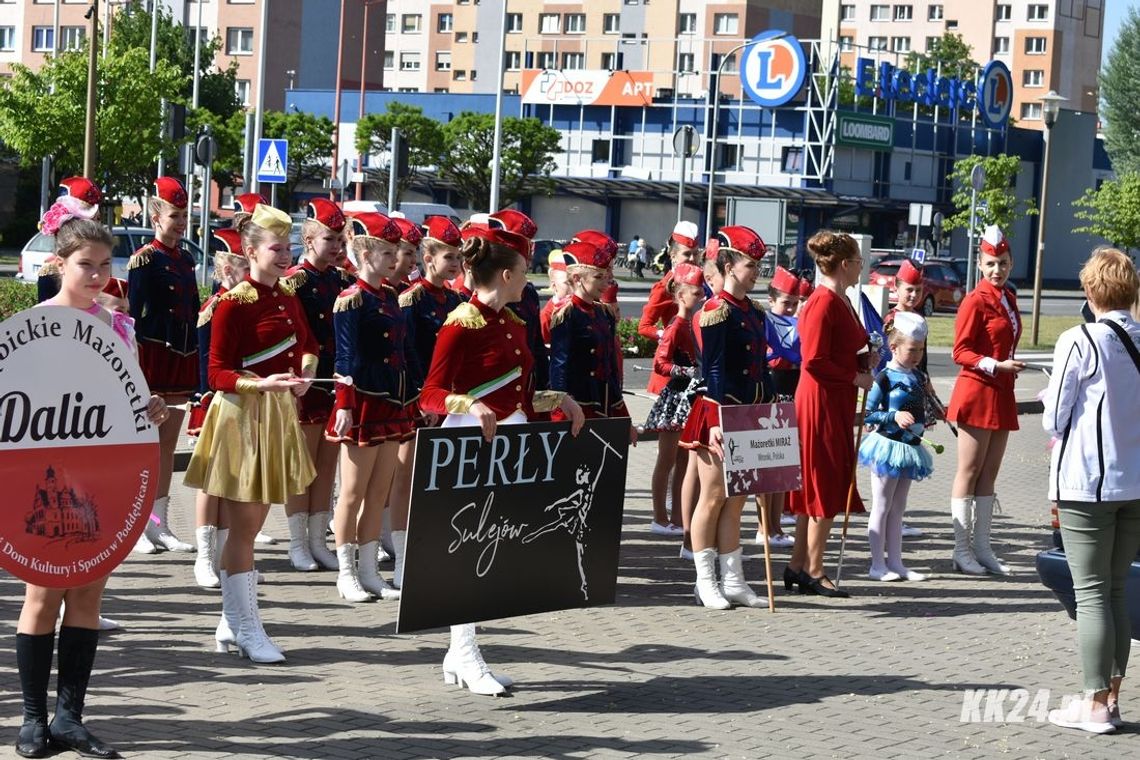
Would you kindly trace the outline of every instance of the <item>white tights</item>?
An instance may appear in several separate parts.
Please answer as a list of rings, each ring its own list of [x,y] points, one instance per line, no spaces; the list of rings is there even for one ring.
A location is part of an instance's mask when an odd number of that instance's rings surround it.
[[[868,524],[868,537],[872,562],[870,570],[880,572],[888,570],[906,577],[907,571],[901,560],[903,516],[906,506],[909,489],[912,482],[910,478],[891,478],[872,474],[872,508]],[[884,548],[887,556],[884,563]]]

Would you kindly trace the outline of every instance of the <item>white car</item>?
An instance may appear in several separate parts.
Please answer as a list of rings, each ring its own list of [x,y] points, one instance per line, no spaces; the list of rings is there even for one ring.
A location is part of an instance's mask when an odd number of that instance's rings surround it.
[[[117,241],[112,253],[112,276],[123,279],[127,278],[127,263],[133,252],[152,240],[154,235],[152,230],[140,227],[116,225],[110,228]],[[34,285],[38,277],[38,270],[54,252],[54,237],[38,233],[29,240],[21,251],[19,269],[14,277]],[[181,249],[191,254],[197,263],[196,270],[199,281],[201,277],[201,251],[198,245],[185,238],[181,244]]]

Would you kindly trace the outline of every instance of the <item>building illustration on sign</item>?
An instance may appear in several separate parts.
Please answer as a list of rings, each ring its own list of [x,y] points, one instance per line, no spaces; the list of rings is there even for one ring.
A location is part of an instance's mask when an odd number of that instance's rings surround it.
[[[43,480],[37,485],[32,508],[25,519],[27,533],[50,539],[68,539],[82,541],[96,540],[99,535],[99,524],[96,505],[92,500],[69,485],[64,477],[58,475],[54,467],[49,464]]]

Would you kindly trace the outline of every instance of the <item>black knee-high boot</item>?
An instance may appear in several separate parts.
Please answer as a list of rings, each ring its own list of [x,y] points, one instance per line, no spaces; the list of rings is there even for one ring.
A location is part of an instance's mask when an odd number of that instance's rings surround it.
[[[16,633],[16,654],[22,692],[24,714],[15,749],[19,756],[33,758],[39,758],[48,756],[47,733],[47,696],[55,639],[55,631],[46,634],[36,635]]]
[[[121,757],[115,750],[91,734],[82,723],[85,696],[93,666],[99,635],[97,630],[63,626],[59,632],[57,700],[55,715],[49,727],[50,741],[54,748],[73,750],[86,757],[109,758]]]

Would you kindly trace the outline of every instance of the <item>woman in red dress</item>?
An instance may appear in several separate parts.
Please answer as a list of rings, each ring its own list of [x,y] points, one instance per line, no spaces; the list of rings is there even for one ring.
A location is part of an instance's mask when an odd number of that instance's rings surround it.
[[[959,425],[957,470],[952,488],[951,505],[955,536],[954,564],[956,569],[967,574],[1008,574],[1009,568],[999,561],[990,548],[990,532],[995,500],[995,484],[1010,431],[1018,429],[1014,384],[1018,374],[1026,366],[1013,358],[1022,327],[1014,294],[1006,285],[1012,266],[1009,245],[998,227],[992,225],[984,231],[978,262],[981,277],[975,289],[964,298],[957,313],[953,360],[962,368],[953,389],[947,416]]]
[[[819,285],[800,310],[798,325],[801,341],[802,366],[795,404],[800,439],[803,489],[791,494],[791,509],[797,519],[792,557],[784,572],[784,586],[789,590],[797,583],[801,592],[833,597],[848,597],[824,573],[823,558],[833,519],[845,510],[855,469],[856,455],[853,438],[858,388],[866,392],[872,385],[872,375],[862,366],[858,354],[867,348],[868,336],[844,292],[860,278],[862,260],[858,244],[850,236],[821,230],[806,244],[820,274]],[[864,512],[858,492],[853,493],[851,511]]]

